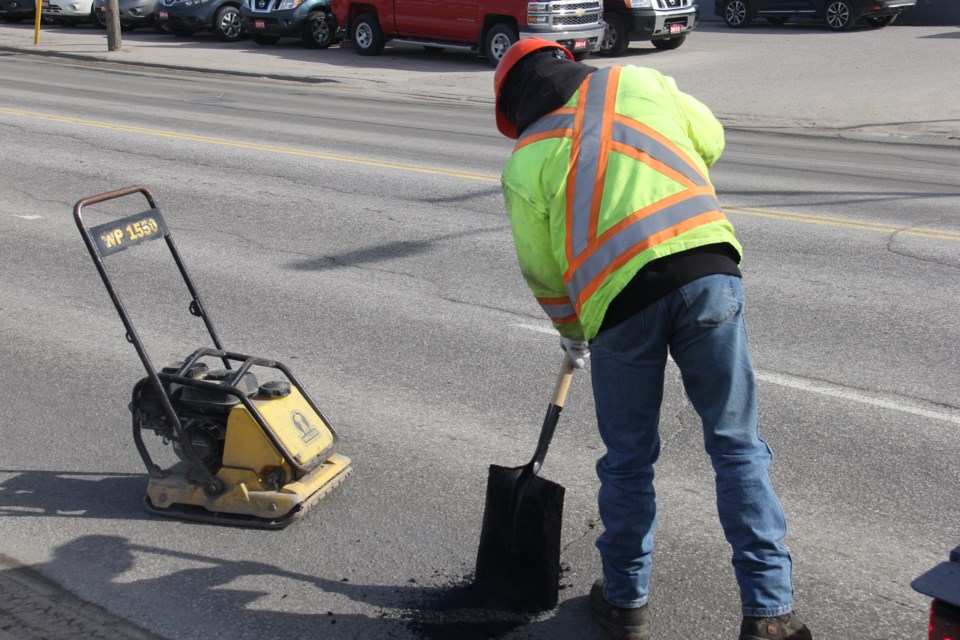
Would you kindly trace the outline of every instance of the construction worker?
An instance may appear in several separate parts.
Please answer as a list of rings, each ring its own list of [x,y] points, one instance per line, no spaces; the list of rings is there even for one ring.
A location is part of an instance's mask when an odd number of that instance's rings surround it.
[[[668,351],[679,367],[687,394],[702,421],[705,446],[715,470],[718,515],[730,545],[743,608],[739,640],[811,639],[809,630],[793,613],[792,559],[783,543],[786,521],[767,474],[772,452],[759,435],[754,376],[744,328],[739,243],[717,200],[707,169],[719,158],[724,146],[723,128],[706,106],[678,90],[673,80],[650,68],[627,66],[597,69],[574,61],[570,52],[556,43],[533,38],[520,40],[506,52],[495,72],[496,123],[502,134],[519,140],[502,173],[502,185],[521,270],[527,283],[561,336],[561,346],[574,366],[582,368],[590,360],[599,431],[607,451],[596,465],[600,481],[599,508],[604,530],[597,540],[604,574],[590,592],[591,616],[615,638],[649,638],[650,615],[648,601],[653,535],[657,520],[652,470],[660,449],[658,426]]]

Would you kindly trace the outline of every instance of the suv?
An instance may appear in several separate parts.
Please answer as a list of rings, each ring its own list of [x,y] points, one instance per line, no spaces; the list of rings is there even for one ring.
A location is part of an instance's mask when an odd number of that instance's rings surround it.
[[[254,42],[261,45],[275,44],[282,37],[299,37],[307,47],[323,49],[329,47],[334,41],[336,26],[329,8],[328,0],[244,0],[240,12],[243,30],[250,35]]]
[[[158,0],[118,0],[118,13],[121,30],[125,32],[131,31],[140,26],[152,26],[158,33],[167,31],[155,20],[155,10]],[[106,0],[94,0],[94,14],[97,24],[102,27],[106,27]]]
[[[914,6],[917,0],[718,0],[715,6],[715,12],[730,26],[736,28],[746,27],[756,17],[764,17],[773,25],[784,25],[791,17],[806,17],[824,20],[829,28],[836,31],[845,31],[851,29],[857,20],[863,18],[871,26],[877,28],[888,26],[894,22],[899,13]]]
[[[26,18],[31,18],[35,17],[35,3],[31,0],[0,0],[0,17],[6,21],[12,23],[18,22]]]
[[[371,56],[381,53],[387,41],[418,45],[431,49],[450,48],[477,52],[495,66],[509,47],[520,38],[535,36],[559,43],[569,49],[577,59],[582,59],[598,49],[604,32],[601,0],[469,0],[430,2],[419,0],[331,0],[336,22],[343,28],[359,54]]]
[[[960,637],[960,545],[951,551],[948,562],[942,563],[915,579],[911,584],[915,591],[933,598],[931,605],[928,632],[928,640],[947,640]]]
[[[687,34],[695,28],[699,17],[698,5],[692,0],[604,0],[604,17],[606,28],[599,50],[599,55],[620,55],[627,51],[630,41],[649,41],[656,49],[667,50],[676,49],[685,41]]]
[[[202,30],[212,30],[218,39],[227,42],[238,41],[243,35],[240,14],[240,0],[160,0],[156,8],[156,17],[162,27],[179,36],[188,36]]]
[[[82,22],[95,19],[93,13],[93,0],[42,0],[41,7],[42,17],[64,26],[73,26]]]

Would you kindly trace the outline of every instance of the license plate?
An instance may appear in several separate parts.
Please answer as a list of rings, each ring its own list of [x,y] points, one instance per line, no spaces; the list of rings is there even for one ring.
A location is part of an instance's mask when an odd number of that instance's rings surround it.
[[[254,20],[254,28],[259,29],[265,29],[266,25],[264,20]]]
[[[168,19],[168,12],[164,11],[159,11],[158,14],[159,19],[165,20]]]
[[[576,50],[583,49],[587,48],[587,40],[583,39],[585,40],[575,40],[574,43],[574,49]]]
[[[682,25],[678,24],[673,24],[669,25],[669,33],[674,34],[682,32],[683,28]]]

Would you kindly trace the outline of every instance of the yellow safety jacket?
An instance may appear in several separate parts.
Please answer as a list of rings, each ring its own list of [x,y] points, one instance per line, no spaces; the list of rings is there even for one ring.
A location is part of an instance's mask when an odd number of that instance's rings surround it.
[[[575,340],[591,340],[598,332],[608,305],[644,266],[655,259],[705,245],[727,242],[743,255],[732,226],[722,212],[706,169],[721,155],[724,145],[723,128],[705,105],[678,90],[673,80],[650,68],[627,66],[598,70],[589,75],[565,105],[533,122],[522,134],[503,172],[501,180],[521,271],[536,298],[561,334]]]

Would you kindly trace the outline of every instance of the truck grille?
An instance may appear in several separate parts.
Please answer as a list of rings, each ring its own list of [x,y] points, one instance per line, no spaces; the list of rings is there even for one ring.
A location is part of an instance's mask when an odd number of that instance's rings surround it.
[[[590,13],[579,16],[572,15],[570,16],[560,16],[554,18],[553,23],[556,26],[580,26],[594,24],[598,23],[598,14],[588,14]]]
[[[692,5],[693,0],[654,0],[660,9],[668,10],[673,9],[686,8]]]
[[[531,26],[535,25],[548,28],[561,29],[568,27],[577,27],[599,25],[601,17],[601,0],[557,0],[549,2],[538,2],[534,0],[530,5],[529,22]],[[533,16],[539,17],[541,21],[534,21]]]

